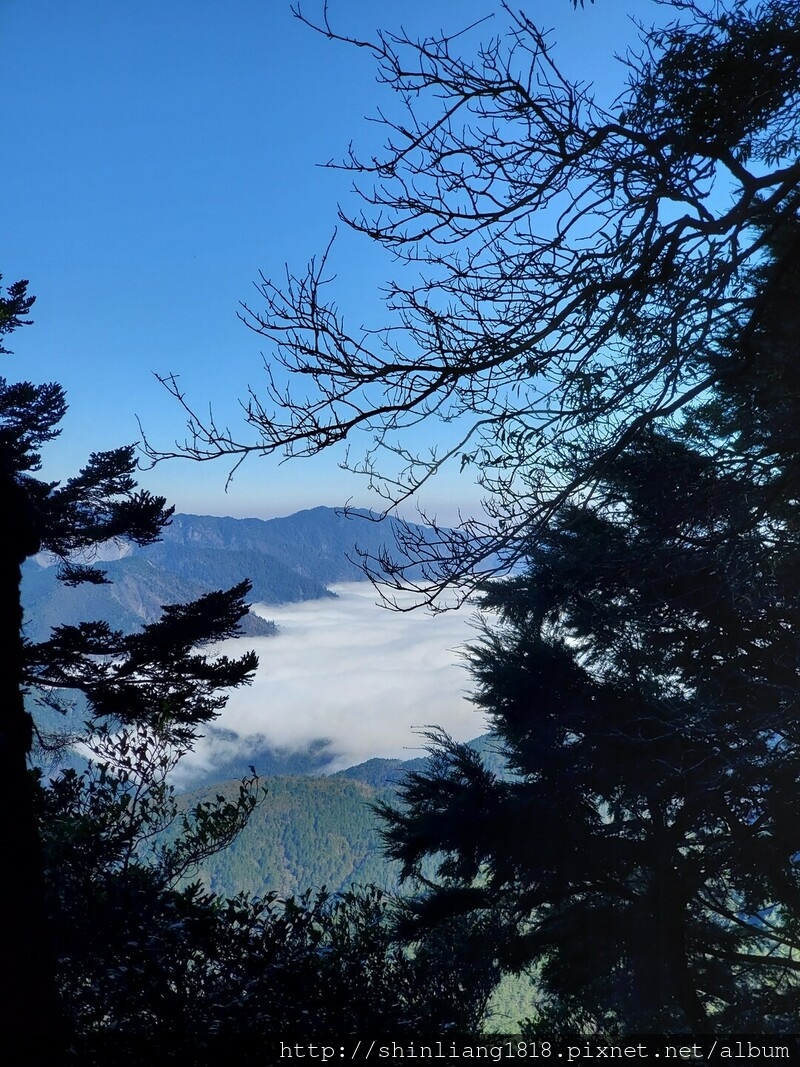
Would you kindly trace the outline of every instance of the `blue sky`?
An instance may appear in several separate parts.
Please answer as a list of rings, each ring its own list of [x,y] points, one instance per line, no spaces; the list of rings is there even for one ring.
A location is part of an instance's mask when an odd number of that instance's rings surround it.
[[[336,203],[351,204],[348,176],[316,166],[343,155],[350,141],[363,149],[377,146],[378,128],[364,119],[390,100],[377,84],[368,52],[331,44],[296,21],[283,0],[0,0],[0,95],[4,110],[0,213],[4,283],[27,277],[37,298],[34,326],[14,335],[2,372],[8,379],[58,380],[66,387],[70,408],[61,439],[50,448],[45,474],[56,479],[72,474],[88,453],[137,439],[137,414],[155,443],[166,445],[183,435],[182,415],[152,374],[176,372],[193,403],[203,410],[211,400],[219,422],[242,426],[236,401],[250,383],[258,389],[262,345],[236,318],[239,301],[258,303],[253,285],[259,271],[279,277],[286,262],[297,271],[326,245],[336,221]],[[251,458],[225,494],[226,466],[173,461],[142,475],[141,482],[185,511],[268,517],[319,504],[372,503],[361,481],[337,468],[341,454],[279,466],[276,460]],[[544,26],[554,26],[560,61],[567,72],[597,84],[601,95],[622,87],[625,72],[610,57],[635,36],[626,13],[648,19],[658,13],[648,0],[605,0],[576,13],[568,0],[537,0],[520,6]],[[495,9],[485,0],[330,0],[330,21],[347,33],[404,27],[413,37],[458,28]],[[360,238],[342,240],[337,255],[338,303],[355,322],[376,314],[376,291],[393,266]],[[478,498],[473,484],[443,475],[425,504],[449,520],[458,506],[473,509]],[[501,11],[485,32],[501,32],[506,20]],[[310,17],[322,6],[310,0],[304,7]]]

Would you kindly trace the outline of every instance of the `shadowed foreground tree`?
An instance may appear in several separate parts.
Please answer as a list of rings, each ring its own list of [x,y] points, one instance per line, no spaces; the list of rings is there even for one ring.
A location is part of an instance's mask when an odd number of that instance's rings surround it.
[[[265,388],[254,387],[244,402],[252,437],[240,436],[195,413],[175,376],[163,380],[189,413],[189,437],[176,453],[204,458],[278,452],[307,457],[367,430],[374,442],[356,468],[386,497],[387,510],[410,499],[448,462],[475,471],[487,493],[487,516],[423,542],[409,526],[400,541],[401,559],[367,560],[371,572],[402,589],[421,561],[433,586],[422,595],[429,600],[453,581],[470,583],[524,557],[532,527],[543,528],[576,491],[590,492],[628,445],[705,393],[739,358],[725,340],[743,315],[756,312],[758,298],[747,281],[773,230],[791,215],[800,180],[800,8],[794,0],[668,0],[654,8],[663,22],[640,32],[640,43],[619,66],[628,83],[610,104],[562,74],[547,37],[526,13],[504,8],[509,27],[470,54],[470,33],[413,40],[402,32],[363,42],[334,31],[324,13],[319,32],[371,52],[397,106],[380,112],[388,136],[383,154],[364,160],[351,151],[341,166],[355,173],[364,207],[342,221],[387,251],[399,267],[386,295],[387,315],[382,329],[352,328],[335,303],[332,249],[282,284],[261,277],[263,307],[244,308],[244,321],[268,342]],[[432,452],[415,454],[410,433],[423,422],[431,423]],[[175,453],[150,448],[153,459]]]
[[[276,1036],[316,1039],[340,1035],[470,1032],[477,1028],[495,977],[492,959],[478,959],[467,973],[453,966],[454,931],[466,925],[456,923],[425,938],[412,955],[394,937],[396,903],[375,888],[358,888],[338,896],[319,889],[282,901],[273,892],[260,899],[241,896],[226,900],[187,880],[195,864],[235,835],[255,803],[257,782],[243,782],[237,803],[211,798],[185,810],[166,779],[187,748],[156,726],[141,726],[112,733],[103,729],[88,740],[95,762],[81,774],[66,772],[37,792],[47,874],[47,901],[53,924],[58,986],[68,1024],[70,1061],[82,1064],[152,1064],[169,1052],[182,1062],[223,1064],[246,1051],[264,1058]]]
[[[59,561],[59,577],[69,584],[105,581],[102,571],[90,565],[92,549],[112,539],[145,545],[155,541],[171,514],[163,499],[137,489],[133,474],[136,464],[133,445],[91,456],[83,470],[62,484],[39,479],[40,447],[56,439],[67,404],[59,384],[10,383],[0,377],[0,513],[3,517],[0,545],[0,642],[4,656],[0,687],[0,799],[7,866],[0,887],[3,957],[0,966],[0,1033],[47,1036],[63,1029],[54,985],[54,963],[44,905],[42,858],[35,816],[33,785],[27,763],[35,726],[23,700],[28,687],[36,687],[39,698],[59,704],[59,694],[81,693],[87,702],[86,716],[91,723],[157,725],[176,742],[188,743],[199,725],[213,718],[226,701],[225,691],[250,681],[257,663],[253,652],[238,659],[207,656],[198,650],[203,644],[235,635],[245,611],[246,581],[228,591],[208,594],[192,604],[168,606],[159,620],[128,636],[114,631],[100,621],[56,628],[48,641],[33,646],[24,641],[20,595],[21,563],[41,550],[49,553]],[[22,280],[0,295],[0,338],[25,324],[33,302]]]
[[[609,463],[591,496],[564,504],[528,544],[526,574],[490,585],[482,599],[502,620],[471,652],[477,698],[504,744],[515,778],[505,781],[488,772],[470,749],[435,736],[432,770],[408,778],[402,810],[385,809],[389,852],[413,874],[426,856],[441,854],[443,885],[416,902],[421,927],[443,915],[500,908],[508,918],[505,965],[513,970],[534,965],[546,1002],[539,1025],[576,1031],[794,1032],[800,1006],[800,515],[800,218],[773,230],[770,259],[754,276],[758,310],[729,334],[732,363],[711,394],[675,421],[651,429]]]
[[[450,937],[426,936],[410,955],[394,936],[393,902],[371,887],[334,897],[323,889],[292,899],[224,899],[187,880],[197,863],[227,844],[243,826],[257,801],[258,779],[244,780],[235,801],[217,797],[186,807],[169,784],[169,776],[196,738],[200,727],[218,714],[230,688],[249,682],[258,662],[252,652],[237,659],[204,653],[203,646],[238,634],[248,582],[184,605],[167,605],[158,620],[126,635],[99,621],[54,627],[48,640],[34,644],[24,640],[19,595],[20,564],[40,549],[55,555],[66,583],[104,581],[86,553],[110,539],[152,543],[171,514],[161,499],[135,490],[133,448],[94,455],[81,473],[63,485],[39,480],[39,446],[54,439],[66,405],[61,387],[0,382],[0,457],[4,465],[3,621],[9,656],[4,663],[1,784],[7,861],[1,894],[3,947],[0,1033],[8,1040],[35,1042],[39,1053],[61,1062],[151,1064],[163,1054],[184,1062],[228,1063],[235,1048],[265,1050],[276,1033],[300,1035],[466,1031],[477,1026],[494,980],[492,960],[454,972]],[[40,735],[22,699],[27,696],[57,709],[80,697],[85,729],[60,744],[81,744],[91,760],[82,772],[64,770],[49,781],[28,768],[34,734],[46,745],[57,743]],[[19,282],[1,303],[3,333],[23,325],[32,302]]]
[[[262,277],[260,308],[245,308],[244,321],[269,342],[266,388],[253,388],[245,404],[252,437],[240,437],[196,415],[176,378],[163,379],[190,415],[188,440],[173,451],[201,458],[277,452],[311,456],[367,430],[375,443],[355,468],[386,496],[387,510],[410,499],[449,461],[476,470],[487,493],[487,517],[423,542],[407,527],[400,559],[366,560],[372,575],[404,589],[412,567],[427,566],[426,601],[455,583],[473,589],[511,563],[525,562],[527,573],[484,594],[506,625],[473,653],[479,698],[505,742],[517,780],[498,781],[461,747],[443,743],[432,772],[409,780],[406,812],[389,814],[391,851],[413,872],[423,857],[442,852],[445,884],[420,905],[423,916],[499,908],[509,919],[507,966],[537,962],[553,999],[550,1019],[575,1026],[689,1030],[794,1030],[798,1007],[798,661],[798,557],[797,208],[800,189],[800,6],[793,0],[666,0],[624,64],[628,84],[611,103],[563,75],[545,36],[526,13],[506,10],[510,29],[469,54],[468,34],[414,40],[401,32],[355,41],[321,20],[321,33],[371,52],[399,107],[380,116],[389,135],[382,154],[365,160],[351,151],[341,166],[356,174],[364,208],[341,218],[399,262],[381,327],[354,329],[336,306],[332,249],[281,284]],[[409,435],[425,422],[448,431],[433,453],[415,454]]]

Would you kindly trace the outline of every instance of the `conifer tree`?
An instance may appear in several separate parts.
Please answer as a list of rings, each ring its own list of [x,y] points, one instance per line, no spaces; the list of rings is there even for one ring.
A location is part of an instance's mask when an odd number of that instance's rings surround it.
[[[465,971],[453,964],[462,954],[464,924],[450,923],[408,953],[395,935],[397,902],[376,887],[354,887],[340,895],[312,889],[283,900],[270,891],[257,898],[241,893],[227,900],[191,878],[197,863],[221,848],[241,829],[257,801],[258,780],[242,781],[238,793],[189,799],[176,796],[168,777],[188,748],[155,725],[98,731],[88,740],[94,759],[81,773],[69,769],[36,791],[47,873],[47,903],[53,922],[58,988],[68,1025],[70,1064],[153,1064],[169,1053],[183,1062],[225,1064],[248,1051],[260,1062],[271,1062],[275,1036],[316,1039],[321,1035],[383,1033],[398,1037],[477,1030],[494,977],[491,954],[471,956]],[[471,931],[470,946],[491,944],[491,929]]]
[[[499,908],[508,917],[507,968],[537,965],[550,1025],[588,1029],[786,1032],[792,1030],[800,1004],[800,666],[796,645],[800,626],[800,360],[797,293],[800,289],[800,218],[770,226],[770,255],[752,276],[753,311],[728,332],[726,369],[715,390],[678,420],[661,423],[618,456],[590,498],[573,498],[528,545],[526,573],[488,587],[482,602],[501,616],[470,655],[479,706],[485,709],[507,752],[512,778],[492,776],[469,749],[437,737],[431,772],[412,775],[403,790],[406,808],[386,811],[389,850],[412,874],[425,856],[443,854],[443,885],[418,902],[420,921],[452,912]]]
[[[27,763],[35,724],[25,706],[25,690],[35,685],[43,694],[76,691],[87,697],[89,719],[97,723],[156,724],[185,742],[198,724],[211,720],[225,702],[224,690],[248,682],[257,664],[253,653],[235,659],[205,656],[197,647],[234,634],[245,607],[246,581],[228,591],[208,594],[192,604],[167,606],[161,618],[138,633],[123,636],[100,621],[56,628],[49,640],[31,647],[24,639],[20,587],[22,562],[43,550],[59,561],[59,578],[69,584],[105,582],[104,572],[87,562],[93,548],[113,539],[146,545],[155,541],[172,513],[162,498],[136,488],[134,445],[92,455],[79,473],[62,484],[39,479],[42,447],[56,439],[67,406],[63,389],[56,383],[37,385],[0,379],[0,639],[4,662],[0,678],[0,797],[7,864],[0,886],[0,916],[3,957],[0,967],[0,1032],[27,1035],[57,1033],[61,1026],[45,912],[42,861],[35,815],[33,785]],[[0,338],[27,324],[33,300],[22,280],[0,295]]]

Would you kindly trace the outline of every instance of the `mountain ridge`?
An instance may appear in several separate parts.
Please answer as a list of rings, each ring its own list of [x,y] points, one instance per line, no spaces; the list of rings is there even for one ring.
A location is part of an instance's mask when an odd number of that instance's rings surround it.
[[[345,515],[340,510],[320,506],[270,520],[177,513],[163,530],[160,542],[145,547],[129,546],[115,558],[100,561],[110,584],[67,587],[56,580],[56,566],[43,559],[27,561],[23,568],[23,600],[27,638],[35,642],[47,639],[51,626],[102,618],[114,628],[128,631],[155,620],[164,604],[186,602],[214,589],[227,588],[247,577],[252,583],[251,602],[272,605],[335,597],[328,585],[365,578],[356,560],[359,549],[375,556],[393,543],[397,520],[390,518],[378,523],[372,513],[359,508]],[[277,632],[275,625],[251,612],[244,621],[243,636],[268,636]]]

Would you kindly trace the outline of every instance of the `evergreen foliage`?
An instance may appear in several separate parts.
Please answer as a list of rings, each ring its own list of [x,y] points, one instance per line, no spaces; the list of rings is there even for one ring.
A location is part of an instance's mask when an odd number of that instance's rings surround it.
[[[189,414],[187,444],[177,453],[202,458],[271,453],[312,456],[367,429],[373,442],[354,469],[385,495],[387,512],[408,500],[449,461],[478,471],[488,515],[424,541],[408,527],[399,534],[400,559],[381,552],[367,561],[373,576],[433,604],[446,588],[481,589],[504,623],[472,651],[478,702],[491,714],[517,777],[500,779],[470,749],[434,734],[431,767],[408,777],[404,810],[384,809],[390,854],[418,877],[422,860],[439,855],[442,882],[418,900],[420,929],[465,913],[503,923],[497,949],[510,969],[536,965],[550,1002],[543,1016],[552,1024],[587,1029],[792,1030],[798,1005],[798,631],[798,206],[800,194],[800,9],[795,0],[664,0],[658,26],[640,26],[640,44],[623,57],[628,85],[605,104],[559,69],[551,43],[527,12],[506,10],[510,28],[465,57],[463,34],[412,39],[403,31],[358,40],[334,29],[325,8],[316,30],[371,54],[399,106],[379,113],[387,135],[383,153],[346,156],[342,166],[360,178],[361,209],[341,217],[404,267],[387,286],[383,328],[352,328],[330,294],[332,248],[284,282],[261,278],[262,308],[246,309],[246,319],[272,346],[265,397],[251,389],[245,407],[250,434],[237,439],[194,413],[174,378],[163,381]],[[431,418],[458,429],[439,450],[415,451],[417,427]],[[487,589],[485,579],[520,561],[527,573]]]
[[[67,772],[37,790],[38,814],[43,833],[49,908],[55,939],[58,986],[69,1032],[68,1061],[82,1064],[151,1063],[170,1052],[183,1062],[228,1063],[234,1049],[261,1055],[279,1033],[310,1039],[325,1035],[380,1033],[407,1035],[476,1027],[495,979],[490,963],[474,964],[468,977],[453,967],[452,947],[437,933],[408,953],[394,934],[396,905],[378,887],[354,887],[338,895],[323,887],[282,898],[274,891],[221,897],[191,878],[191,872],[231,842],[249,822],[262,788],[254,777],[217,796],[188,803],[175,795],[166,778],[187,748],[153,726],[140,726],[119,732],[102,731],[89,740],[95,759],[83,773]],[[281,794],[269,796],[260,810],[269,820],[281,820]]]
[[[425,770],[428,762],[425,758],[406,760],[376,758],[331,775],[276,772],[262,777],[269,794],[269,803],[257,810],[230,846],[206,859],[198,869],[198,875],[207,887],[220,895],[231,896],[243,890],[259,897],[275,891],[281,896],[301,894],[307,887],[326,887],[331,893],[345,892],[358,885],[373,885],[393,895],[401,891],[400,864],[385,856],[375,806],[395,802],[398,788],[408,772]],[[499,740],[486,736],[467,743],[501,776],[509,775],[498,754]],[[185,798],[188,803],[208,800],[218,795],[232,801],[239,787],[236,781],[228,781],[190,793]],[[422,865],[425,877],[434,877],[434,861]]]
[[[391,320],[384,330],[350,332],[326,291],[325,256],[281,289],[264,279],[265,312],[245,312],[291,373],[318,391],[296,395],[274,385],[268,403],[251,392],[245,409],[256,438],[239,442],[193,414],[173,377],[165,383],[190,413],[188,455],[315,454],[366,427],[376,443],[357,469],[384,490],[389,508],[407,499],[449,459],[478,469],[490,496],[488,521],[429,535],[405,524],[398,535],[407,565],[379,550],[371,560],[399,588],[425,577],[427,599],[467,575],[502,620],[471,651],[477,703],[488,712],[513,772],[500,775],[472,749],[432,732],[430,764],[405,779],[401,807],[383,804],[388,851],[425,889],[388,924],[380,892],[224,901],[178,879],[243,825],[252,793],[180,813],[157,775],[221,707],[220,687],[245,683],[255,662],[203,656],[198,644],[236,632],[245,585],[172,607],[132,636],[99,621],[58,626],[49,640],[26,648],[21,636],[20,564],[41,547],[57,555],[65,584],[105,581],[79,554],[114,536],[149,545],[170,517],[163,500],[135,490],[131,448],[96,455],[63,487],[35,479],[40,448],[54,438],[66,404],[60,386],[0,383],[0,506],[6,516],[0,544],[0,637],[9,653],[0,700],[0,801],[9,853],[17,858],[0,900],[7,946],[0,1025],[29,1032],[42,1015],[59,1025],[58,987],[79,1054],[91,1037],[111,1028],[159,1047],[170,1032],[199,1052],[211,1033],[262,1036],[277,1029],[420,1031],[477,1025],[499,970],[535,970],[544,1000],[534,1026],[579,1031],[791,1032],[800,1006],[800,728],[797,641],[800,599],[800,383],[798,379],[800,10],[794,0],[665,0],[673,20],[642,32],[641,53],[628,55],[629,86],[610,111],[558,71],[544,35],[523,12],[471,62],[455,55],[454,37],[413,41],[401,33],[358,42],[333,32],[324,14],[321,33],[370,50],[408,111],[390,127],[385,157],[344,164],[368,179],[353,226],[414,268],[387,290]],[[32,728],[21,699],[25,684],[85,693],[102,764],[35,793],[24,768]],[[431,417],[466,427],[454,446],[420,457],[406,447],[404,431]],[[0,299],[0,337],[26,323],[31,303],[21,282]],[[496,552],[526,571],[482,587],[477,571],[496,572]],[[34,797],[46,828],[45,883],[34,821]],[[54,922],[56,966],[43,935],[47,910]],[[432,118],[415,101],[431,94],[440,102]],[[374,462],[380,450],[400,465],[381,473]],[[178,834],[159,836],[177,816]]]
[[[0,970],[0,1033],[63,1035],[65,1026],[55,984],[55,964],[45,903],[46,887],[33,787],[27,765],[35,727],[24,700],[26,691],[34,688],[38,699],[58,709],[75,692],[83,697],[90,735],[121,726],[155,728],[165,744],[190,744],[198,726],[213,719],[226,700],[225,691],[250,681],[258,661],[251,652],[238,659],[203,654],[202,645],[238,634],[249,584],[244,581],[226,591],[210,592],[191,603],[166,605],[159,618],[133,634],[123,634],[101,620],[58,625],[46,639],[33,644],[24,639],[20,585],[22,562],[42,550],[58,560],[58,578],[67,585],[107,583],[105,572],[91,563],[92,550],[112,540],[147,545],[154,543],[172,516],[163,499],[136,488],[134,445],[91,455],[82,471],[62,484],[38,479],[42,447],[56,439],[67,404],[60,385],[0,380],[0,640],[5,656],[0,685],[0,799],[7,855],[14,858],[0,884],[0,911],[4,956]],[[27,282],[19,281],[0,297],[0,337],[25,324],[34,298],[27,296]]]
[[[398,888],[399,867],[384,858],[377,819],[370,805],[377,800],[388,801],[395,793],[390,785],[378,789],[356,781],[334,777],[270,777],[267,781],[270,803],[259,809],[231,847],[210,858],[199,871],[207,887],[222,895],[233,895],[242,890],[260,897],[275,891],[281,896],[295,895],[310,887],[325,887],[333,893],[346,891],[356,885],[373,885],[391,893]],[[227,798],[236,787],[235,783],[226,783],[214,789]],[[190,795],[190,799],[209,795],[206,791]]]
[[[68,587],[56,579],[56,566],[46,566],[46,556],[27,561],[23,569],[23,599],[26,610],[26,634],[30,640],[45,640],[52,626],[62,623],[77,623],[86,618],[102,618],[114,628],[126,631],[156,620],[163,604],[191,601],[216,588],[225,588],[249,576],[252,602],[274,604],[331,597],[330,583],[364,579],[358,553],[378,554],[385,550],[387,539],[393,543],[394,524],[378,525],[370,512],[352,511],[348,517],[332,508],[318,507],[283,518],[267,520],[173,514],[159,542],[144,547],[126,546],[125,556],[102,563],[109,582],[99,585]],[[251,613],[242,620],[242,632],[248,636],[268,636],[275,631],[274,625]]]
[[[423,857],[440,854],[442,883],[417,902],[420,922],[448,913],[500,911],[508,918],[504,965],[513,970],[537,964],[539,980],[551,999],[542,1021],[569,1029],[710,1032],[791,1032],[800,1009],[799,930],[800,914],[800,664],[797,653],[800,612],[798,293],[800,289],[800,218],[770,220],[769,255],[752,275],[752,312],[729,330],[726,369],[715,389],[674,421],[654,426],[618,455],[591,494],[562,505],[548,528],[529,541],[527,573],[487,588],[482,603],[500,613],[502,626],[486,632],[470,656],[479,705],[487,711],[519,779],[502,781],[465,747],[435,736],[431,769],[412,775],[402,790],[405,809],[384,809],[390,853],[413,874]]]
[[[25,611],[25,635],[32,642],[45,641],[53,627],[65,624],[76,625],[86,619],[102,618],[112,629],[128,632],[158,620],[163,604],[191,602],[216,588],[225,588],[240,581],[242,575],[248,574],[247,560],[234,560],[224,567],[206,565],[204,572],[198,565],[195,575],[184,574],[184,568],[154,564],[145,552],[117,560],[104,561],[103,566],[108,582],[98,585],[66,586],[58,580],[55,566],[42,567],[38,561],[29,560],[23,568],[22,592]],[[274,624],[249,611],[240,622],[243,636],[272,636],[276,631]],[[255,600],[253,592],[248,599]]]
[[[0,608],[10,653],[4,679],[0,780],[10,865],[0,902],[4,925],[0,1033],[37,1040],[40,1052],[62,1063],[149,1063],[168,1053],[183,1061],[228,1063],[233,1045],[247,1039],[255,1052],[277,1033],[305,1035],[469,1029],[478,1023],[492,982],[491,963],[470,967],[467,981],[452,968],[452,956],[434,935],[410,953],[396,941],[392,902],[375,886],[333,895],[324,888],[279,900],[276,893],[220,897],[191,880],[191,873],[240,834],[255,810],[259,786],[255,776],[238,784],[232,794],[181,802],[168,780],[201,726],[215,720],[231,688],[248,683],[257,665],[253,652],[237,658],[207,652],[207,645],[238,635],[250,582],[162,607],[159,616],[127,634],[104,620],[62,622],[36,643],[22,637],[21,563],[41,549],[59,559],[59,579],[67,585],[104,585],[109,577],[84,554],[111,539],[145,545],[155,542],[171,515],[163,500],[135,489],[133,447],[92,456],[83,471],[62,486],[37,479],[39,446],[55,438],[66,405],[60,386],[10,385],[0,379],[0,492],[8,508],[0,564]],[[56,711],[77,694],[87,720],[80,736],[71,737],[91,758],[82,771],[66,769],[48,782],[26,767],[35,728],[22,700],[26,692]],[[20,282],[0,304],[2,331],[22,324],[32,302]]]

